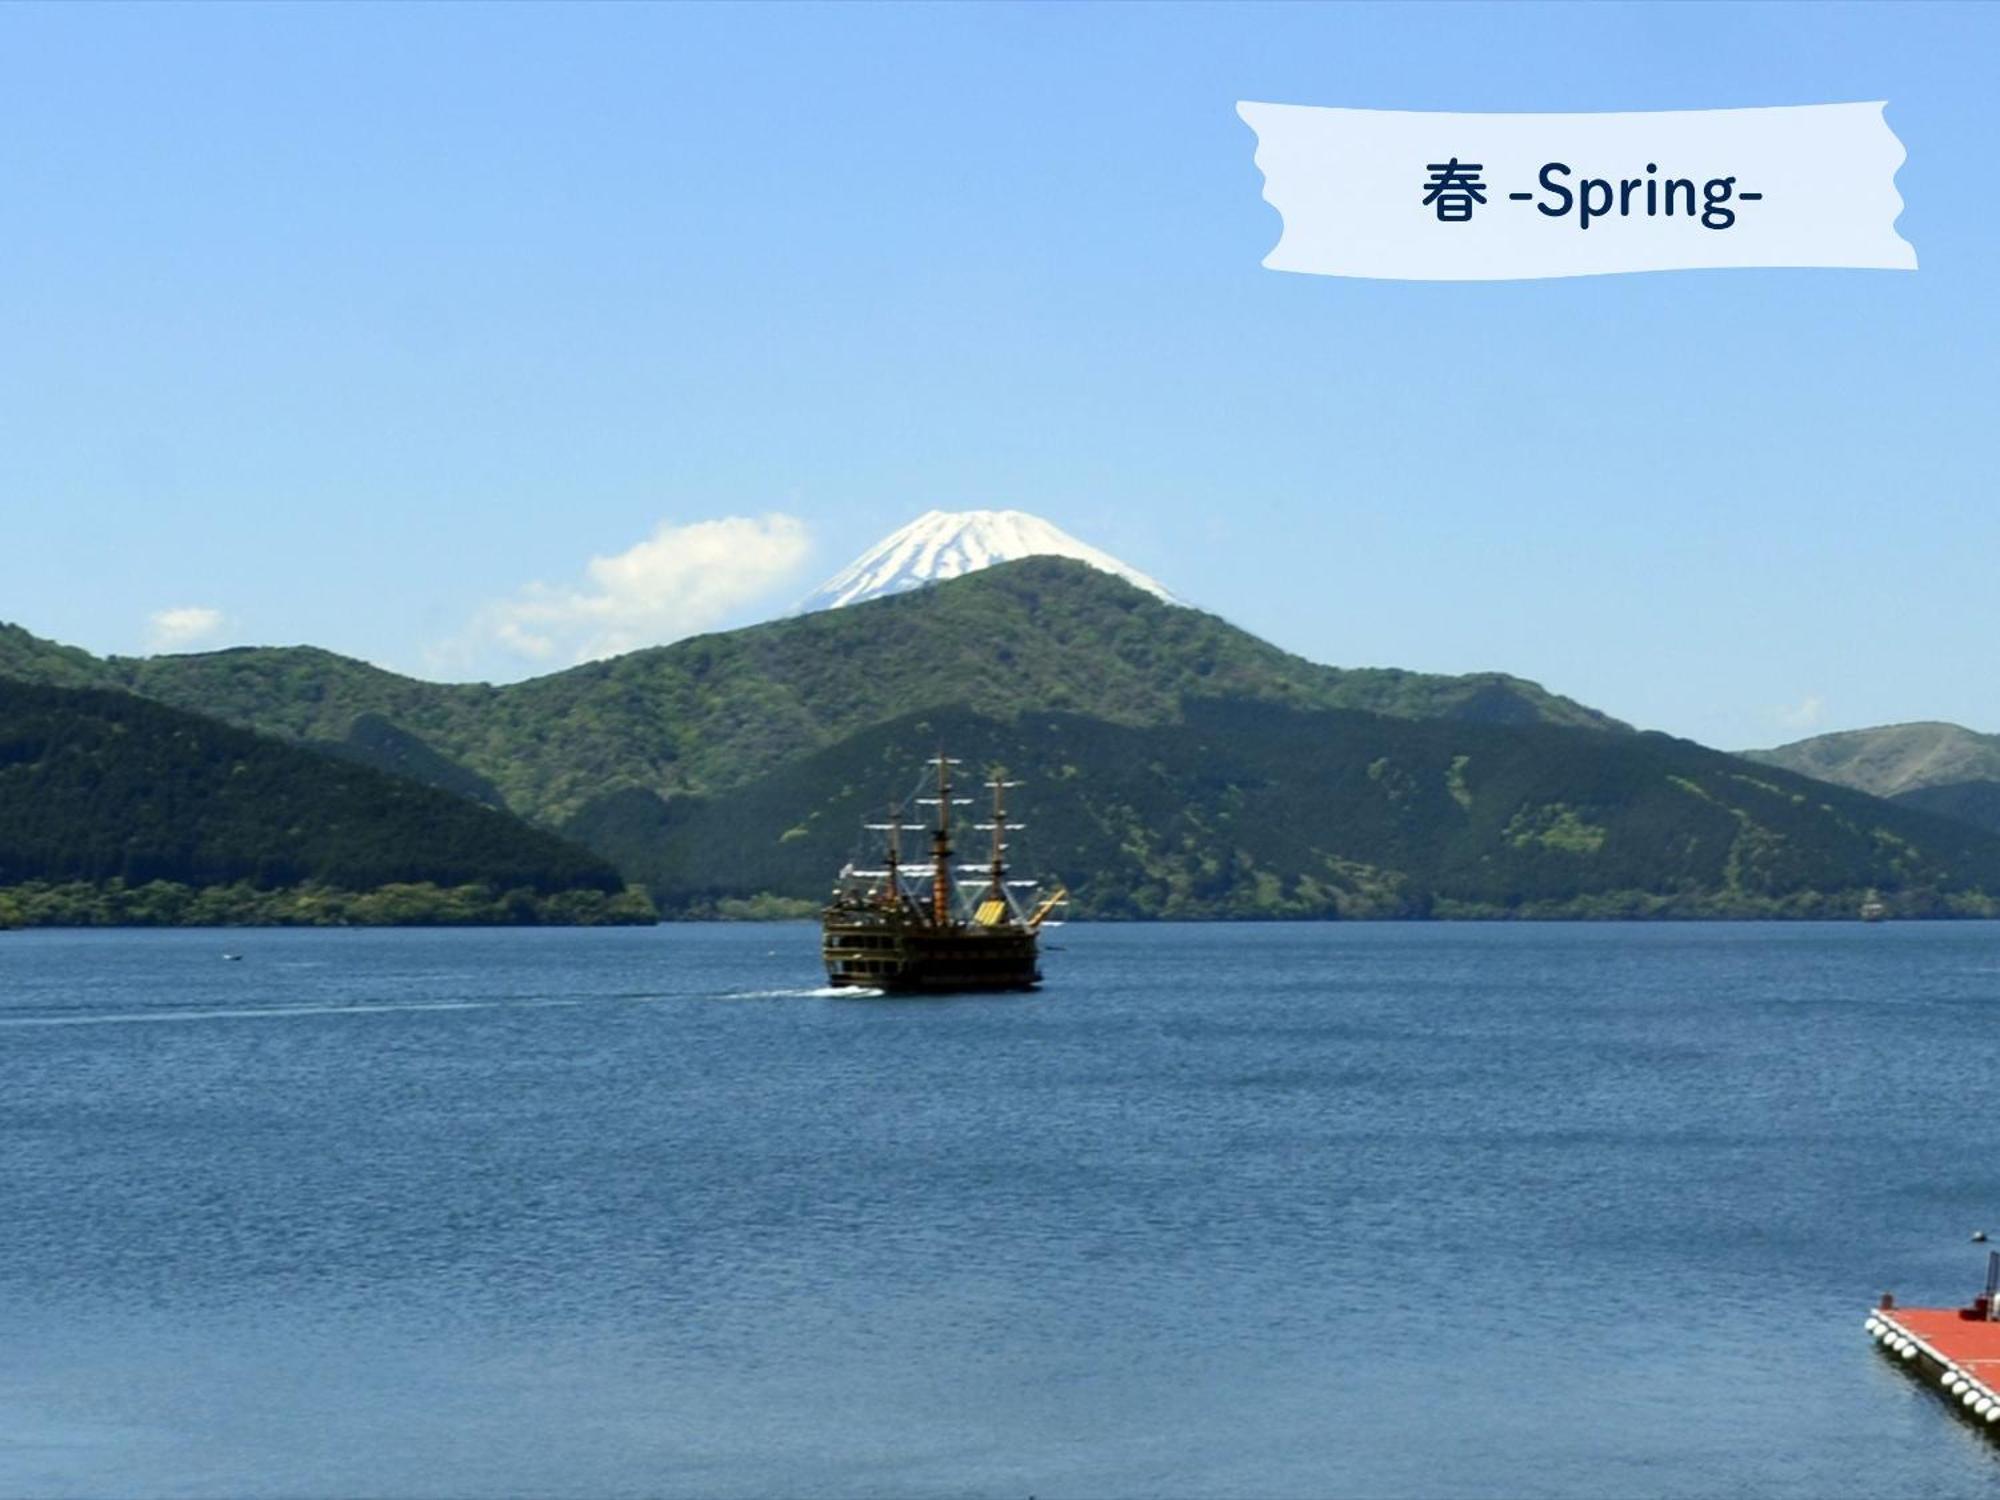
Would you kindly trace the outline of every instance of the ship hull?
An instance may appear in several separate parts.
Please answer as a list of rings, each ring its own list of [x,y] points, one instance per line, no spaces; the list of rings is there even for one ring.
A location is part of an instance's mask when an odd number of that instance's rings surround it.
[[[952,927],[947,929],[829,923],[823,927],[823,954],[829,983],[835,987],[878,990],[890,993],[931,994],[1031,990],[1041,982],[1036,934],[1017,928]]]

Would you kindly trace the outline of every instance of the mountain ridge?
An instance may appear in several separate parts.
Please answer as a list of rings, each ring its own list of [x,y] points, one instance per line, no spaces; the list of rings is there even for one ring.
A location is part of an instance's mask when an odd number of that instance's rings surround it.
[[[1914,721],[1818,735],[1768,750],[1742,752],[1747,759],[1785,768],[1994,831],[2000,831],[2000,735],[1987,734],[1945,721]]]
[[[1777,766],[1881,796],[1893,796],[1925,787],[1973,781],[2000,781],[2000,735],[1982,733],[1947,721],[1926,720],[1832,732],[1765,749],[1740,752],[1745,758]]]
[[[1166,603],[1076,560],[1040,557],[1001,564],[911,592],[686,640],[504,686],[426,683],[314,648],[243,648],[173,657],[95,659],[19,633],[0,641],[0,673],[91,672],[106,685],[294,740],[347,741],[360,718],[370,713],[496,789],[512,811],[553,827],[608,790],[635,785],[665,796],[722,791],[888,717],[966,699],[987,713],[1083,709],[1116,722],[1149,723],[1178,718],[1185,697],[1229,696],[1420,717],[1440,715],[1517,722],[1545,720],[1624,732],[1617,720],[1503,672],[1454,676],[1320,666],[1273,646],[1211,614]]]
[[[510,807],[597,850],[680,914],[800,909],[840,865],[861,806],[896,790],[911,755],[949,733],[955,753],[995,758],[1037,782],[1038,800],[1082,832],[1056,854],[1053,874],[1076,881],[1081,913],[1102,916],[1852,916],[1871,887],[1900,915],[1995,915],[2000,839],[1959,822],[1626,725],[1504,673],[1452,677],[1316,666],[1199,610],[1171,605],[1077,560],[1042,557],[1007,563],[885,598],[683,641],[504,687],[425,683],[313,648],[246,648],[180,657],[103,659],[0,631],[0,672],[93,677]]]

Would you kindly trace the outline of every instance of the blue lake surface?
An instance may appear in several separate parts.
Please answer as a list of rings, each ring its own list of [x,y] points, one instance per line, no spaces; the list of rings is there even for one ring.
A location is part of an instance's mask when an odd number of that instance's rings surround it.
[[[0,934],[0,1494],[25,1495],[1913,1496],[2000,1493],[2000,1453],[1874,1350],[1859,1325],[1884,1288],[1911,1304],[1963,1302],[1984,1276],[1973,1228],[1999,1229],[2000,924],[1072,926],[1056,934],[1039,995],[911,1001],[823,993],[807,925],[593,931],[55,932]]]

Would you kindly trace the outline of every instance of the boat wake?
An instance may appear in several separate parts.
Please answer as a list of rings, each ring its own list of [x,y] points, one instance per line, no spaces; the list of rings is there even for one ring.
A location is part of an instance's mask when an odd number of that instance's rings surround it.
[[[500,1008],[536,1008],[579,1005],[585,1002],[574,999],[500,999],[486,1000],[402,1002],[361,1002],[334,1004],[188,1009],[162,1009],[150,1011],[82,1013],[58,1015],[0,1017],[0,1028],[8,1028],[178,1022],[235,1019],[263,1019],[316,1016],[474,1010]]]
[[[714,998],[730,1000],[856,997],[880,996],[885,992],[879,989],[842,986],[817,986],[729,992]]]
[[[486,998],[473,997],[406,1001],[370,1001],[233,1006],[171,1007],[130,1011],[77,1011],[53,1014],[0,1015],[0,1029],[270,1019],[506,1009],[521,1010],[630,1002],[657,1003],[700,998],[646,991],[581,997],[517,996]],[[707,998],[725,1000],[853,998],[879,997],[886,992],[875,988],[804,986],[721,993]]]

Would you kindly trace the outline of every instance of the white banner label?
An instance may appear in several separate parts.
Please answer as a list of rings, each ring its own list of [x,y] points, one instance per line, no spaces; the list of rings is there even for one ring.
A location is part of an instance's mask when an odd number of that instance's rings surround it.
[[[1893,227],[1903,205],[1893,179],[1907,152],[1885,122],[1882,102],[1700,111],[1548,114],[1492,114],[1386,111],[1240,102],[1237,112],[1259,137],[1255,159],[1265,178],[1264,196],[1285,220],[1281,239],[1262,264],[1273,269],[1327,275],[1408,280],[1502,280],[1721,267],[1834,267],[1916,269],[1916,251]]]

